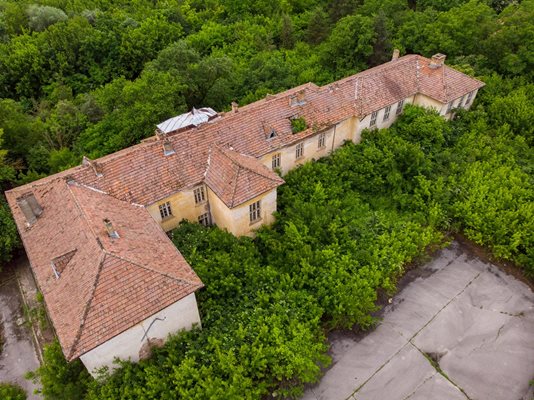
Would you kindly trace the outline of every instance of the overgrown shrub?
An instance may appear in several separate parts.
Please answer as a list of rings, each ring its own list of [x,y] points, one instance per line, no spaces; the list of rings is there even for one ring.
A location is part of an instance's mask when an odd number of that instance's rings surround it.
[[[0,399],[5,400],[26,400],[27,396],[24,390],[18,385],[10,383],[0,383]]]

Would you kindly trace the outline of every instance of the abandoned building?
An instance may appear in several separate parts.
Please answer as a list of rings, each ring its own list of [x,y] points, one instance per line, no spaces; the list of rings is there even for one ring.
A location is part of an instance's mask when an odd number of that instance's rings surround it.
[[[241,107],[234,103],[230,112],[218,113],[209,108],[196,109],[158,124],[155,135],[139,144],[95,160],[84,158],[80,166],[5,192],[38,285],[43,294],[47,311],[67,360],[80,358],[90,372],[101,366],[111,366],[115,357],[137,361],[141,350],[149,340],[164,339],[171,333],[201,323],[194,293],[204,285],[166,235],[184,219],[207,225],[214,224],[236,235],[250,235],[263,224],[271,224],[277,201],[277,187],[285,183],[280,176],[304,162],[326,156],[347,141],[359,143],[363,129],[384,128],[392,124],[408,103],[432,108],[448,119],[457,108],[469,108],[483,83],[445,65],[445,55],[437,54],[430,59],[417,55],[400,56],[396,50],[392,61],[322,87],[309,83]]]

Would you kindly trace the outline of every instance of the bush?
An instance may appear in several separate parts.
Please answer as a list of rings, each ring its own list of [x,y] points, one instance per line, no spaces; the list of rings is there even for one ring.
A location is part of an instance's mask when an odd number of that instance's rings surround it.
[[[8,383],[0,383],[0,398],[3,400],[26,400],[27,396],[25,392],[19,385]]]
[[[30,5],[27,10],[29,21],[29,27],[36,31],[42,31],[51,25],[55,24],[55,23],[67,20],[68,18],[65,12],[60,9],[54,7],[48,6]]]

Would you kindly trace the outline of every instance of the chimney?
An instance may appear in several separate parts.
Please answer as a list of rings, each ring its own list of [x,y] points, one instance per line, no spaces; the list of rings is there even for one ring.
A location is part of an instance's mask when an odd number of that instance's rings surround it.
[[[231,104],[232,108],[232,112],[235,113],[239,112],[238,111],[238,103],[234,101]]]
[[[290,96],[290,106],[300,106],[306,104],[306,95],[305,90],[301,90],[294,95]]]
[[[164,155],[167,156],[174,154],[175,154],[175,151],[169,139],[168,138],[164,138],[163,143]]]
[[[93,160],[92,160],[85,156],[83,156],[82,163],[83,166],[90,166],[93,170],[94,171],[96,176],[99,177],[103,176],[102,172],[102,168],[100,164]]]
[[[28,193],[16,200],[26,219],[28,227],[34,224],[39,216],[42,214],[42,208],[37,201],[33,193]]]
[[[394,61],[398,59],[400,54],[400,53],[399,49],[394,49],[392,57],[392,60],[390,61]]]
[[[442,67],[444,64],[444,60],[445,62],[446,55],[439,53],[437,53],[431,57],[431,61],[429,65],[430,68],[435,69]]]
[[[118,233],[114,228],[113,225],[110,220],[106,218],[106,219],[103,220],[106,230],[110,238],[115,239],[121,238],[120,237]]]

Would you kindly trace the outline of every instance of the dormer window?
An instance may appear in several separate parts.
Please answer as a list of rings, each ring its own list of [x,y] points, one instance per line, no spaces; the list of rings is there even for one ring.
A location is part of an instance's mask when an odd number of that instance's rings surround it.
[[[66,268],[68,264],[74,256],[77,250],[77,248],[66,253],[51,260],[51,265],[54,275],[56,279],[59,279],[61,275],[64,271]]]
[[[26,219],[27,226],[30,226],[34,224],[39,216],[42,214],[43,210],[39,203],[37,201],[33,193],[28,193],[18,199],[17,202]]]
[[[267,139],[271,139],[277,136],[277,134],[274,128],[271,128],[268,134]]]

